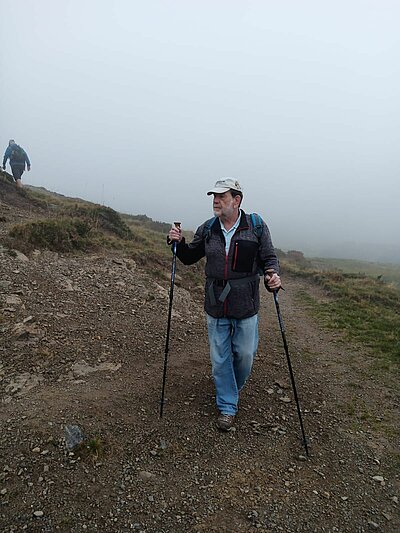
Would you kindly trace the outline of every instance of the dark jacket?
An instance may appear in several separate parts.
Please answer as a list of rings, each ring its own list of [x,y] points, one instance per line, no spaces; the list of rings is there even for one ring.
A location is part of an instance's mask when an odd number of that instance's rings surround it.
[[[3,166],[4,168],[8,159],[10,160],[10,166],[13,167],[13,166],[20,167],[25,169],[25,163],[29,169],[30,167],[30,161],[27,154],[22,148],[15,144],[13,144],[8,146],[5,152],[3,159]],[[21,151],[21,158],[17,158],[15,150],[18,146]]]
[[[181,262],[187,265],[193,264],[205,256],[206,260],[205,272],[206,276],[205,291],[205,311],[210,315],[216,318],[225,317],[239,319],[250,317],[258,313],[259,307],[259,274],[260,268],[265,273],[267,269],[272,269],[279,274],[279,263],[273,247],[269,230],[264,221],[262,234],[258,239],[251,222],[251,216],[242,211],[239,225],[231,240],[228,256],[225,252],[225,239],[217,218],[209,232],[205,232],[206,222],[198,228],[191,243],[187,245],[184,239],[177,246],[177,256]]]

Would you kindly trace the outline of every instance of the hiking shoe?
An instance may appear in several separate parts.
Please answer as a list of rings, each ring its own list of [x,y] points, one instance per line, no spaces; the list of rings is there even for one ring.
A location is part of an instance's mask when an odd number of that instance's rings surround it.
[[[217,426],[220,430],[225,431],[230,431],[232,428],[234,424],[235,416],[233,415],[224,414],[220,413],[217,420]]]

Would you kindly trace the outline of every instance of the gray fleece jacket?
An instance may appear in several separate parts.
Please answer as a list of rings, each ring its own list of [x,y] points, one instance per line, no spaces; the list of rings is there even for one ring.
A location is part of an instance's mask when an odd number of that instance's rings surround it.
[[[250,215],[241,210],[241,216],[239,225],[231,241],[228,256],[225,252],[225,239],[218,218],[209,230],[205,231],[207,220],[198,228],[191,243],[187,244],[184,239],[177,245],[177,256],[181,262],[187,265],[192,264],[206,256],[205,272],[206,276],[205,291],[205,311],[210,315],[216,318],[225,317],[239,319],[248,318],[258,313],[259,307],[259,275],[260,269],[265,273],[267,269],[272,269],[279,274],[279,264],[267,225],[262,220],[263,230],[261,236],[257,237],[252,224]]]

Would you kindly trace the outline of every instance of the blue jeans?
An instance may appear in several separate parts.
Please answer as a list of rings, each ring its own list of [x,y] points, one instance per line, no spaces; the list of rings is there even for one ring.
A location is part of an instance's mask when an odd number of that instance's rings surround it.
[[[253,361],[258,345],[258,314],[246,319],[213,318],[207,314],[208,332],[213,377],[216,389],[216,404],[222,414],[235,415],[238,409],[239,393],[245,384],[251,372]]]

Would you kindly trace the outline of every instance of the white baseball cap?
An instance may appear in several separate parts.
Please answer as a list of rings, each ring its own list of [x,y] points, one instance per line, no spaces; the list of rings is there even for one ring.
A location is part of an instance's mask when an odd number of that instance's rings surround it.
[[[207,195],[216,194],[222,194],[230,190],[236,191],[242,195],[243,195],[242,189],[239,181],[234,178],[227,177],[229,178],[223,178],[219,180],[215,183],[215,187],[207,192]]]

